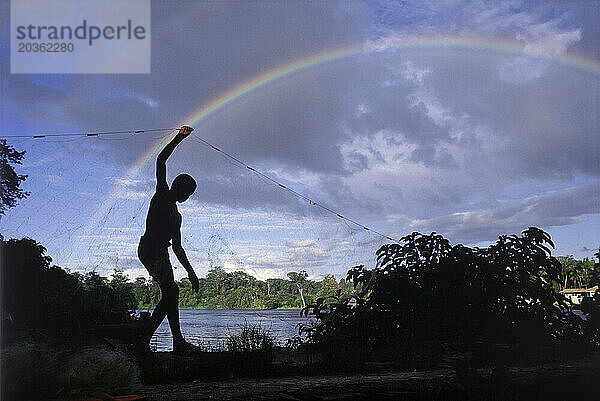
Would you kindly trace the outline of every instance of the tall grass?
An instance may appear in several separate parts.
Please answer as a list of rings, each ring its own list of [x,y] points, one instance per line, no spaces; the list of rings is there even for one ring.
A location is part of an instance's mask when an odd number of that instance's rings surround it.
[[[260,325],[255,325],[245,322],[244,325],[238,333],[229,333],[225,341],[225,350],[233,352],[245,352],[266,351],[270,351],[277,345],[277,341],[274,335],[268,330],[263,329]]]

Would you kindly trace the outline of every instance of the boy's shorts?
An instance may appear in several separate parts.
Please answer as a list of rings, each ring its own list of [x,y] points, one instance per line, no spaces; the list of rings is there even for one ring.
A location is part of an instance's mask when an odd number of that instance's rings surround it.
[[[159,250],[144,241],[144,237],[142,235],[138,248],[138,257],[149,273],[160,286],[174,282],[174,278],[172,266],[170,262],[168,251],[167,249]]]

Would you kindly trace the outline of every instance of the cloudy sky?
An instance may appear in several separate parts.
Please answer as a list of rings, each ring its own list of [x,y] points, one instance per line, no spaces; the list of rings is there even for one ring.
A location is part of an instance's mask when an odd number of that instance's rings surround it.
[[[151,2],[151,74],[9,74],[9,2],[1,2],[0,96],[1,100],[0,136],[172,127],[191,122],[196,131],[177,148],[167,166],[170,180],[182,171],[193,175],[200,186],[191,199],[182,205],[184,246],[200,276],[215,265],[244,270],[260,278],[283,277],[290,270],[307,270],[313,279],[331,272],[342,278],[348,268],[361,263],[373,266],[375,250],[387,240],[313,205],[220,155],[201,141],[206,140],[308,198],[381,233],[397,238],[414,231],[442,233],[454,244],[488,245],[501,234],[517,233],[533,225],[550,232],[557,246],[554,254],[591,258],[600,245],[600,25],[599,1],[339,1],[302,2],[172,1]],[[168,131],[140,135],[7,139],[16,149],[27,151],[20,173],[29,175],[23,186],[32,195],[0,219],[0,231],[7,238],[31,237],[42,243],[59,266],[104,274],[118,268],[133,276],[144,273],[135,252],[154,184],[152,160],[137,174],[129,174],[136,161],[163,140]],[[306,67],[294,69],[227,102],[205,118],[189,121],[194,112],[247,81],[313,57],[318,61]]]

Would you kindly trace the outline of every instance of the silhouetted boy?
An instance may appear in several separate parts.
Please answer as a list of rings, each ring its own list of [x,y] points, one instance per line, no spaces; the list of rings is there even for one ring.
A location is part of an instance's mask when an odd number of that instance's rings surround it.
[[[199,287],[198,279],[186,255],[181,243],[181,225],[182,219],[175,202],[184,202],[192,195],[196,188],[196,182],[192,177],[186,174],[180,174],[174,179],[170,189],[167,183],[166,176],[166,161],[177,145],[194,130],[188,126],[182,126],[178,133],[160,153],[157,158],[156,173],[157,183],[155,192],[151,200],[146,221],[146,230],[139,243],[138,250],[139,259],[161,288],[162,298],[154,310],[143,335],[143,349],[148,351],[150,339],[166,315],[168,319],[173,338],[173,351],[178,354],[184,354],[197,348],[185,341],[180,330],[178,305],[179,289],[174,280],[172,267],[169,259],[168,248],[172,244],[173,250],[178,259],[186,270],[193,289],[197,292]]]

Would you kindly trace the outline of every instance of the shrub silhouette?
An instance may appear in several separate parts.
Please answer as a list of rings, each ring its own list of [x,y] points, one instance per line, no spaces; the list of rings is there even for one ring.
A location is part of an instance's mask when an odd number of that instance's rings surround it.
[[[517,344],[554,344],[567,338],[575,338],[583,332],[582,320],[567,310],[569,306],[566,299],[554,290],[552,284],[559,280],[560,264],[551,254],[549,247],[554,247],[549,235],[540,229],[531,226],[520,235],[501,235],[496,243],[486,248],[472,248],[461,245],[451,246],[448,240],[435,233],[427,235],[415,232],[402,238],[399,243],[383,245],[377,252],[377,263],[374,269],[368,269],[361,265],[348,270],[347,277],[353,282],[356,293],[327,305],[323,298],[307,308],[315,314],[319,323],[302,329],[314,342],[356,349],[358,343],[363,351],[366,343],[370,347],[387,344],[410,343],[432,340],[464,341],[481,340]],[[588,338],[595,338],[593,334],[587,333]]]

